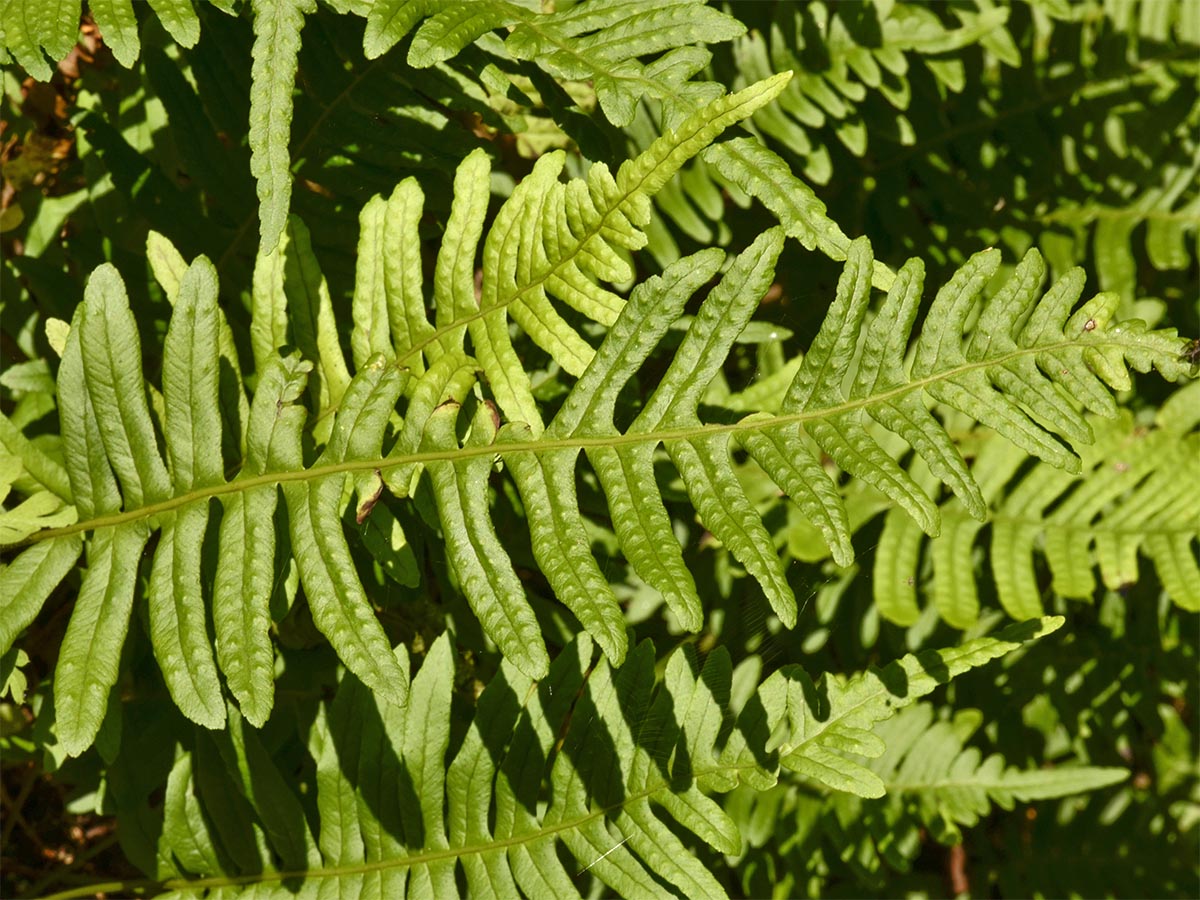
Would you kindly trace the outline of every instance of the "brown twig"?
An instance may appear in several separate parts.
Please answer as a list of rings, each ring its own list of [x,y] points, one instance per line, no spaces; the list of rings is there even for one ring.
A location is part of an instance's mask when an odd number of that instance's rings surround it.
[[[949,881],[951,896],[957,896],[970,895],[970,884],[967,872],[967,855],[963,843],[960,842],[951,846],[947,855],[947,876]]]
[[[0,845],[7,846],[14,828],[19,825],[23,831],[40,850],[44,846],[42,842],[23,817],[21,811],[33,788],[37,779],[37,773],[30,765],[26,771],[26,776],[15,801],[11,800],[0,781],[0,798],[6,811],[5,821],[0,836]]]

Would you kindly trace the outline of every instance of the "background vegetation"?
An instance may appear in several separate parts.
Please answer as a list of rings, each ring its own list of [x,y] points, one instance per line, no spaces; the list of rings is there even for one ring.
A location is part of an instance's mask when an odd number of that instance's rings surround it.
[[[1195,896],[1200,886],[1200,5],[1186,0],[733,3],[6,2],[0,221],[0,751],[3,755],[3,896],[183,889],[289,891],[331,882],[348,894]],[[621,535],[607,487],[582,463],[571,487],[595,565],[619,604],[617,624],[598,625],[568,606],[517,456],[458,455],[460,441],[487,441],[487,418],[518,422],[472,332],[486,375],[458,392],[465,414],[421,431],[414,385],[435,360],[414,317],[406,369],[373,447],[339,449],[331,393],[371,370],[370,351],[405,354],[387,309],[368,287],[440,330],[450,310],[449,246],[465,241],[465,282],[487,294],[488,254],[463,237],[470,196],[483,234],[513,234],[543,211],[525,207],[505,219],[561,149],[564,176],[651,158],[698,110],[717,118],[727,92],[750,104],[693,147],[658,190],[629,191],[647,216],[614,238],[588,281],[627,298],[633,285],[703,269],[705,247],[742,255],[748,269],[790,238],[695,398],[703,422],[785,414],[789,383],[828,357],[838,376],[883,356],[860,343],[885,312],[881,292],[915,256],[927,277],[915,336],[941,334],[936,289],[997,247],[1004,259],[982,279],[993,298],[1032,247],[1055,280],[1078,265],[1127,341],[1106,358],[1083,347],[1070,370],[1099,372],[1116,392],[1112,418],[1036,407],[1033,374],[995,383],[1079,454],[1078,472],[1039,458],[955,396],[929,394],[937,429],[963,458],[979,488],[975,517],[943,473],[873,421],[862,430],[908,475],[915,491],[907,502],[879,485],[883,461],[857,471],[813,433],[805,449],[831,478],[838,500],[793,504],[747,443],[728,464],[787,582],[777,588],[720,535],[674,452],[655,455],[651,488],[660,495],[694,586],[696,619],[653,589]],[[268,674],[257,681],[228,666],[218,603],[216,525],[193,532],[205,599],[164,630],[153,611],[165,530],[127,553],[132,619],[110,642],[109,703],[73,708],[59,659],[84,584],[105,579],[101,536],[51,576],[18,564],[86,515],[71,459],[72,358],[86,375],[123,281],[141,350],[137,390],[154,453],[164,433],[173,481],[171,327],[217,297],[229,331],[207,335],[214,359],[234,362],[255,397],[308,409],[295,470],[405,446],[432,453],[424,476],[336,490],[314,530],[344,531],[346,562],[392,646],[377,673],[322,618],[321,574],[294,549],[308,495],[280,492],[270,556]],[[554,666],[502,642],[479,605],[447,512],[455,484],[473,484]],[[510,329],[531,396],[545,421],[569,406],[578,372],[525,328]],[[700,315],[708,277],[616,400],[615,423],[630,429]],[[249,471],[238,437],[255,432],[253,407],[222,401],[213,484]],[[199,692],[190,707],[160,635],[180,635],[177,655],[209,654],[214,634],[224,699]],[[821,347],[834,298],[862,297],[845,360]],[[139,508],[109,434],[81,468]],[[612,328],[585,305],[565,322],[594,348]],[[371,275],[372,260],[402,259],[416,288]],[[968,349],[995,324],[977,303],[964,326]],[[550,834],[550,843],[507,853],[503,835]],[[755,280],[727,260],[726,294]],[[917,525],[923,509],[941,521],[936,538]],[[648,323],[666,292],[643,294]],[[363,323],[383,309],[381,344]]]

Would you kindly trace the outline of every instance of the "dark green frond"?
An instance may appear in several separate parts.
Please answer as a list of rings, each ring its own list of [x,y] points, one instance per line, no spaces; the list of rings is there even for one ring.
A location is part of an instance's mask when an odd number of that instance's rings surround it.
[[[1123,590],[1139,579],[1139,551],[1151,561],[1168,595],[1185,610],[1200,609],[1200,570],[1197,566],[1196,542],[1200,537],[1195,498],[1200,490],[1200,445],[1196,429],[1200,385],[1192,383],[1178,390],[1160,409],[1152,426],[1137,424],[1127,409],[1115,420],[1095,422],[1096,442],[1082,450],[1082,470],[1076,474],[1043,463],[1023,471],[1028,456],[983,428],[967,440],[976,449],[970,472],[982,487],[986,503],[990,568],[1002,606],[1017,619],[1039,614],[1044,605],[1034,558],[1043,555],[1051,573],[1049,589],[1060,597],[1091,598],[1097,588],[1092,569],[1098,565],[1104,588]],[[932,566],[931,593],[943,617],[958,628],[972,626],[980,610],[972,555],[983,522],[970,519],[960,502],[949,499],[940,507],[944,531],[926,547]],[[891,511],[887,516],[876,559],[874,593],[882,614],[900,624],[913,625],[920,611],[916,601],[923,541],[910,519]],[[922,482],[928,478],[914,465],[914,478]]]
[[[907,657],[844,685],[812,681],[798,666],[770,677],[738,711],[730,708],[732,665],[720,649],[701,662],[689,647],[672,652],[657,678],[653,645],[643,641],[617,669],[597,658],[586,635],[564,649],[538,683],[506,661],[479,697],[465,731],[451,727],[455,662],[448,634],[435,641],[415,676],[406,707],[393,705],[347,673],[332,700],[320,708],[307,739],[314,764],[316,795],[309,817],[254,733],[230,710],[232,728],[218,739],[219,760],[180,748],[171,776],[180,787],[167,793],[162,853],[184,867],[160,886],[169,890],[283,896],[298,886],[342,896],[459,896],[463,877],[469,895],[577,896],[592,878],[623,896],[724,896],[726,891],[689,849],[697,840],[724,854],[737,854],[743,845],[735,824],[711,795],[739,788],[768,789],[787,772],[809,774],[833,788],[864,770],[843,753],[878,756],[884,745],[874,732],[901,707],[960,674],[1058,628],[1061,621],[1047,618],[948,650]],[[227,800],[208,789],[215,776],[233,788],[262,841],[233,853],[246,824],[225,813]],[[409,657],[401,647],[394,657],[407,678]],[[201,776],[214,763],[226,771]],[[1078,780],[1076,791],[1094,786]]]

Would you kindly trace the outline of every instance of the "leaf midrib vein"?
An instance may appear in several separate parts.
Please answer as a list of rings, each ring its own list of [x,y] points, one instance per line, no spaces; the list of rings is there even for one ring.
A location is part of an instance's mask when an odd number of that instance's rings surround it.
[[[826,419],[879,405],[934,384],[977,370],[999,367],[1012,360],[1059,350],[1125,346],[1118,340],[1109,341],[1068,339],[1054,343],[1019,349],[987,360],[971,362],[905,383],[869,397],[848,400],[834,406],[751,421],[659,429],[655,431],[592,436],[570,436],[563,438],[451,448],[391,456],[340,461],[297,470],[239,477],[222,484],[201,487],[155,503],[98,516],[66,526],[41,531],[20,542],[3,546],[0,550],[9,550],[56,538],[147,519],[175,510],[191,502],[243,492],[266,485],[308,481],[336,475],[385,469],[434,461],[461,461],[472,457],[532,452],[538,454],[564,450],[586,451],[591,448],[613,448],[700,438],[725,433],[753,432]]]

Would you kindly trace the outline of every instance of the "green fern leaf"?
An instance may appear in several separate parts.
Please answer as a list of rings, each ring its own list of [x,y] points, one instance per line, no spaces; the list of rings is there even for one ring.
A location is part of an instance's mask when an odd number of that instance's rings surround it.
[[[185,271],[181,279],[165,343],[163,358],[164,435],[174,487],[186,491],[218,484],[224,481],[220,443],[219,390],[220,338],[223,319],[218,309],[218,287],[216,269],[202,257]]]
[[[683,90],[683,82],[704,65],[693,65],[687,45],[696,42],[715,43],[729,40],[743,34],[746,27],[733,16],[693,0],[657,0],[651,3],[587,3],[555,16],[529,17],[514,29],[505,42],[505,49],[518,59],[532,60],[558,79],[593,81],[604,115],[616,126],[628,125],[641,98],[672,100],[679,92],[702,96],[703,86],[693,83]],[[665,54],[648,65],[638,59],[661,53]]]
[[[142,357],[136,322],[129,306],[124,285],[115,268],[107,264],[98,268],[88,281],[84,304],[72,327],[72,333],[79,331],[79,344],[84,380],[95,411],[95,420],[107,459],[118,479],[130,505],[139,506],[164,500],[170,493],[169,475],[158,448],[142,378]]]
[[[1014,650],[1024,642],[1052,633],[1064,624],[1062,617],[1050,617],[1013,625],[993,637],[975,639],[953,649],[909,655],[877,671],[871,671],[841,683],[828,679],[815,684],[799,666],[786,666],[766,680],[759,692],[763,704],[755,710],[754,735],[765,737],[767,750],[778,750],[782,768],[831,788],[865,797],[882,797],[886,791],[883,780],[866,766],[846,758],[846,754],[873,759],[884,753],[885,742],[872,731],[875,725],[952,678]]]
[[[388,467],[382,472],[388,488],[398,497],[409,496],[414,478],[422,467],[416,462],[403,460],[417,452],[432,414],[446,403],[461,405],[476,382],[478,371],[475,361],[459,352],[444,353],[409,390],[409,403],[403,427],[389,454]]]
[[[136,15],[130,0],[98,0],[94,4],[89,2],[89,9],[104,39],[105,44],[111,48],[114,56],[121,65],[127,68],[132,68],[140,52],[140,43]]]
[[[288,344],[287,295],[284,288],[285,284],[284,268],[286,257],[277,246],[271,253],[258,256],[255,262],[252,281],[250,339],[253,353],[255,371],[264,372],[277,352]]]
[[[463,162],[455,179],[456,197],[447,228],[449,240],[442,245],[448,254],[450,288],[439,295],[435,279],[435,298],[438,304],[439,323],[465,321],[478,359],[491,381],[498,403],[512,419],[527,423],[540,431],[541,420],[525,370],[509,338],[504,308],[486,293],[475,299],[474,259],[487,208],[489,163],[484,152],[476,150]],[[561,153],[543,158],[498,215],[485,246],[481,290],[497,290],[497,263],[502,257],[506,267],[516,261],[516,254],[499,254],[497,243],[519,239],[527,257],[533,249],[526,235],[535,229],[539,219],[532,214],[520,219],[526,197],[539,187],[548,188],[545,172],[556,164],[561,168]],[[531,337],[547,340],[547,330],[539,327]],[[461,241],[457,232],[459,210],[463,214]],[[450,324],[451,334],[464,335],[462,327]],[[573,331],[563,321],[556,334]],[[443,274],[442,254],[439,254],[437,275]],[[550,342],[546,349],[551,352],[562,342]],[[548,314],[556,323],[562,320],[551,309]],[[514,220],[523,224],[514,227]]]
[[[810,249],[818,248],[832,259],[844,260],[851,241],[836,223],[826,215],[826,208],[809,186],[795,176],[785,161],[757,140],[740,138],[714,146],[704,157],[728,181],[759,201],[776,216],[789,234]],[[876,287],[886,290],[891,288],[893,275],[883,263],[873,262],[872,280]]]
[[[448,557],[455,570],[459,584],[488,635],[517,666],[532,678],[544,678],[550,663],[538,625],[509,558],[492,527],[486,501],[486,482],[492,463],[485,457],[474,457],[458,462],[432,460],[427,464],[439,510]],[[421,447],[428,453],[456,447],[455,424],[459,406],[453,402],[441,405],[428,419]],[[482,406],[472,422],[471,445],[486,446],[496,432],[492,411]]]
[[[271,471],[272,445],[299,443],[305,412],[294,404],[303,392],[310,365],[293,355],[283,359],[275,357],[261,375],[249,416],[246,464],[233,483],[248,482],[253,486],[222,496],[223,515],[219,535],[219,566],[213,589],[213,610],[219,663],[247,721],[259,728],[266,721],[272,708],[274,689],[274,654],[269,635],[270,621],[269,607],[276,550],[276,534],[273,520],[278,499],[278,490],[273,482],[262,483],[261,476]]]
[[[82,584],[62,643],[54,680],[56,728],[60,743],[68,754],[77,755],[90,746],[100,729],[108,704],[110,691],[117,681],[121,651],[128,629],[139,560],[150,534],[144,523],[136,523],[101,529],[93,535],[88,548],[88,575]]]
[[[827,4],[780,3],[771,17],[769,31],[750,33],[732,43],[721,64],[733,66],[734,83],[765,77],[775,70],[794,69],[805,71],[805,76],[794,80],[778,105],[756,116],[754,125],[803,161],[805,177],[821,185],[829,181],[833,172],[831,150],[822,143],[822,128],[829,131],[857,157],[866,154],[868,134],[886,135],[904,145],[915,143],[914,127],[906,113],[912,105],[913,70],[923,65],[939,80],[961,86],[961,50],[982,44],[1012,66],[1021,60],[1005,27],[1010,11],[1000,7],[954,10],[962,25],[956,29],[931,9],[910,3],[851,11]]]
[[[1184,370],[1168,348],[1179,344],[1171,331],[1146,334],[1135,325],[1118,326],[1103,334],[1104,349],[1087,347],[1087,338],[1107,323],[1117,299],[1112,295],[1100,295],[1066,318],[1082,287],[1078,274],[1066,276],[1037,302],[1041,263],[1035,252],[1028,255],[1005,290],[987,303],[981,318],[989,340],[973,340],[963,352],[960,346],[966,315],[996,262],[983,253],[970,260],[939,293],[917,345],[911,376],[934,396],[1001,430],[1020,446],[1059,466],[1078,467],[1078,458],[1050,436],[1061,433],[1083,441],[1091,438],[1085,421],[1052,382],[1064,384],[1093,411],[1110,413],[1112,401],[1101,379],[1119,390],[1127,381],[1126,364],[1145,370],[1156,364],[1168,377],[1179,378]],[[901,271],[879,317],[869,326],[872,346],[888,348],[890,376],[878,374],[868,362],[851,390],[850,404],[863,403],[874,419],[897,430],[914,446],[939,478],[955,488],[975,516],[983,515],[983,505],[954,449],[914,404],[867,401],[890,383],[906,393],[899,357],[919,293],[921,272],[914,260]],[[861,475],[907,510],[927,532],[936,528],[937,513],[928,497],[890,458],[873,449],[857,409],[806,428],[819,445],[845,468]],[[813,348],[805,360],[780,410],[786,412],[811,404],[814,378],[823,378],[833,393],[822,405],[831,408],[839,391],[838,372],[845,372],[847,342],[833,342],[840,307],[836,303]],[[1018,333],[1011,324],[1036,302],[1036,307]],[[848,312],[852,321],[862,322],[862,301]],[[1071,334],[1084,338],[1083,345],[1067,351]],[[1036,419],[1014,402],[1018,401],[1036,412]]]
[[[79,16],[78,4],[70,0],[59,0],[51,3],[25,3],[28,20],[38,42],[55,61],[60,60],[66,57],[75,45],[78,36]]]
[[[631,426],[631,433],[690,429],[700,424],[696,409],[701,396],[772,281],[775,262],[784,244],[781,230],[768,231],[739,256],[710,295],[689,328],[667,372]],[[729,434],[664,443],[687,488],[692,502],[706,527],[725,544],[759,582],[777,615],[790,628],[795,622],[797,605],[770,537],[754,509],[736,485],[729,457]]]
[[[442,0],[387,0],[369,7],[363,51],[370,60],[381,55],[421,22],[411,41],[407,62],[416,68],[427,68],[458,55],[470,44],[498,29],[511,29],[502,47],[515,60],[530,60],[559,80],[592,82],[606,117],[617,126],[629,125],[641,97],[681,103],[691,111],[713,99],[714,85],[687,81],[707,64],[708,52],[688,45],[700,40],[709,43],[726,41],[745,33],[745,26],[734,17],[695,0],[659,0],[649,3],[591,1],[561,12],[536,14],[524,5],[506,0],[477,0],[471,3],[449,3]],[[660,54],[650,62],[641,60]]]
[[[218,391],[221,427],[223,428],[221,448],[226,466],[236,465],[245,456],[245,440],[249,408],[244,389],[241,369],[231,327],[223,315],[217,315],[219,356]],[[169,303],[174,304],[178,296],[181,283],[189,267],[182,255],[166,238],[152,230],[147,237],[147,256],[156,279],[165,292]],[[202,264],[210,274],[207,278],[215,282],[215,274],[205,260]],[[186,369],[180,374],[188,374]]]
[[[215,269],[205,260],[199,260],[182,277],[164,349],[164,434],[175,491],[186,492],[223,483],[219,402],[219,339],[221,318],[217,304],[218,285]],[[191,719],[210,728],[222,728],[225,718],[220,686],[205,623],[200,554],[208,521],[208,497],[188,504],[164,518],[148,586],[150,633],[157,658],[163,663],[167,686],[180,709]]]
[[[188,267],[183,256],[170,240],[158,232],[152,230],[147,234],[146,251],[147,260],[156,279],[169,300],[173,305],[178,295],[180,284]]]
[[[374,59],[382,55],[409,32],[416,23],[431,13],[435,7],[436,0],[380,0],[371,5],[368,13],[363,45],[365,54],[368,59]]]
[[[372,803],[371,786],[378,786],[379,796],[400,797],[401,779],[406,775],[396,752],[386,752],[384,741],[404,733],[407,711],[377,699],[356,680],[346,679],[313,733],[318,740],[317,767],[318,808],[321,822],[319,845],[327,863],[347,868],[366,860],[378,861],[402,855],[404,831],[398,805]],[[365,896],[404,896],[408,869],[376,866],[356,874],[347,874],[343,883]],[[406,649],[402,646],[396,650],[397,662],[406,673],[410,668]],[[199,873],[219,869],[192,869]]]
[[[622,895],[658,896],[666,890],[721,897],[725,890],[684,842],[689,831],[725,855],[741,852],[743,836],[711,794],[745,784],[767,789],[785,769],[808,772],[814,759],[826,763],[825,784],[839,773],[870,772],[842,755],[847,750],[883,751],[878,724],[932,688],[1058,627],[1061,619],[1023,624],[957,648],[908,657],[845,683],[811,681],[795,666],[770,676],[733,721],[730,708],[732,665],[721,648],[700,664],[691,646],[671,653],[656,684],[654,647],[643,641],[618,669],[598,659],[586,634],[564,649],[538,684],[506,660],[481,694],[462,738],[450,749],[455,661],[448,633],[435,640],[414,680],[407,707],[394,706],[346,674],[332,702],[318,711],[309,734],[309,750],[316,765],[315,839],[274,763],[232,708],[229,739],[221,738],[223,767],[250,809],[248,819],[267,836],[262,860],[222,858],[215,848],[231,845],[246,824],[221,812],[228,789],[213,793],[212,757],[180,753],[172,772],[173,783],[194,785],[194,805],[180,787],[168,792],[166,845],[198,880],[172,878],[161,885],[178,891],[243,889],[270,894],[290,890],[396,896],[457,896],[460,876],[471,894],[576,896],[576,878],[585,871]],[[403,646],[393,657],[406,674],[410,665]],[[290,867],[278,872],[268,864],[273,851]],[[1030,792],[1064,790],[1060,784],[1025,787]],[[580,869],[567,869],[559,842]],[[184,832],[188,820],[206,824]]]
[[[77,509],[69,504],[70,488],[66,471],[24,436],[9,418],[0,413],[0,505],[0,544],[13,544],[25,541],[31,534],[72,524],[77,519]],[[32,622],[55,583],[65,575],[64,566],[70,567],[82,548],[75,537],[64,537],[52,541],[0,569],[0,598],[8,603],[3,607],[4,627],[0,629],[0,653],[6,653],[19,632]],[[28,496],[17,502],[10,496],[17,485]],[[55,486],[54,490],[40,489],[47,483]],[[28,471],[30,465],[39,477]]]
[[[186,871],[204,871],[219,868],[220,863],[212,831],[196,796],[196,788],[193,772],[194,759],[192,755],[180,752],[168,776],[163,804],[164,813],[163,833],[177,859]]]
[[[272,851],[277,854],[285,870],[297,871],[320,864],[320,853],[307,823],[299,799],[289,788],[289,781],[279,772],[257,732],[246,727],[236,709],[230,706],[228,710],[228,728],[212,734],[229,780],[254,810]]]
[[[38,491],[15,506],[0,512],[0,540],[6,544],[15,544],[42,530],[71,524],[76,516],[73,506],[64,506],[61,500],[48,491]],[[23,471],[19,461],[8,457],[6,463],[0,463],[0,502],[4,502],[12,488],[12,483]]]
[[[335,474],[312,481],[285,482],[283,486],[290,514],[290,533],[293,551],[315,624],[329,639],[344,661],[368,686],[401,705],[408,689],[406,679],[393,663],[390,647],[365,595],[340,526],[340,505],[347,476]],[[352,380],[335,419],[331,439],[315,465],[335,467],[347,458],[378,456],[383,429],[402,388],[402,374],[378,357]],[[299,442],[290,442],[269,456],[271,464],[287,470],[301,467]]]
[[[312,248],[308,230],[298,218],[292,217],[276,248],[256,260],[254,275],[252,341],[258,371],[265,369],[272,355],[288,344],[298,347],[305,357],[316,362],[316,376],[312,385],[319,415],[327,422],[326,414],[336,409],[350,381],[350,375],[339,341],[328,287]]]
[[[1168,595],[1182,608],[1192,610],[1200,603],[1200,572],[1192,545],[1200,536],[1190,498],[1200,487],[1195,408],[1200,385],[1192,383],[1178,390],[1160,409],[1155,429],[1135,425],[1127,410],[1111,421],[1095,420],[1096,442],[1082,451],[1082,472],[1071,473],[1044,462],[1020,473],[1028,457],[1018,448],[982,428],[969,437],[978,447],[971,473],[981,486],[987,505],[989,567],[1003,608],[1016,619],[1043,613],[1043,598],[1034,563],[1039,550],[1050,567],[1052,591],[1064,597],[1089,598],[1097,589],[1092,567],[1098,565],[1104,587],[1116,591],[1138,581],[1138,551],[1150,558]],[[932,570],[931,593],[943,619],[956,628],[969,628],[980,613],[973,552],[983,523],[969,518],[958,500],[948,500],[941,505],[942,535],[928,543]],[[924,538],[907,517],[889,511],[880,540],[873,579],[874,596],[883,616],[902,625],[913,625],[921,613],[916,594]],[[915,463],[911,475],[930,492],[937,480]]]
[[[433,331],[426,314],[422,289],[420,242],[418,238],[418,225],[422,211],[424,197],[416,180],[408,179],[398,186],[389,199],[383,227],[384,290],[389,324],[396,355],[407,358],[411,369],[419,375],[424,369],[421,358],[413,358],[410,353],[413,348],[428,341]]]
[[[28,475],[51,494],[62,500],[68,500],[71,496],[71,490],[69,476],[61,464],[40,449],[26,437],[7,415],[0,413],[0,453],[2,458],[14,460],[22,472]]]
[[[953,722],[934,721],[933,707],[922,702],[879,726],[878,733],[887,745],[885,754],[870,764],[886,785],[889,806],[909,808],[944,841],[961,839],[957,826],[972,826],[995,805],[1010,810],[1015,803],[1063,797],[1095,790],[1127,780],[1130,771],[1115,767],[1055,767],[1025,770],[1006,765],[999,753],[984,758],[976,748],[963,746],[966,739],[983,718],[974,710],[959,711]]]
[[[984,417],[997,407],[1000,421],[1046,441],[1050,435],[1025,412],[1018,427],[1012,423],[1019,408],[1011,399],[1054,388],[1042,370],[1025,363],[1036,357],[1069,369],[1068,381],[1086,401],[1100,383],[1080,363],[1095,352],[1090,336],[1120,345],[1105,351],[1179,375],[1174,353],[1179,341],[1168,333],[1145,335],[1115,327],[1110,335],[1097,324],[1107,302],[1102,294],[1064,323],[1079,286],[1073,276],[1056,286],[1034,310],[1015,339],[1012,325],[1034,302],[1041,271],[1037,255],[1030,256],[981,314],[989,341],[976,337],[962,349],[963,308],[974,302],[993,261],[985,254],[967,266],[940,292],[913,362],[922,379],[911,382],[901,363],[920,294],[920,268],[911,263],[902,270],[880,315],[867,327],[871,358],[851,377],[851,363],[865,319],[872,259],[867,243],[854,243],[835,305],[774,417],[752,417],[737,425],[738,438],[776,483],[799,493],[802,503],[819,511],[832,544],[848,557],[846,517],[832,484],[816,489],[808,473],[823,471],[799,437],[799,422],[820,448],[913,512],[922,528],[935,532],[940,517],[931,497],[939,479],[956,488],[976,516],[985,510],[979,490],[945,433],[916,397],[918,387],[958,402]],[[673,542],[656,502],[650,454],[660,440],[671,456],[702,522],[756,577],[785,625],[795,614],[795,603],[768,534],[736,484],[729,462],[729,431],[709,431],[695,416],[696,403],[768,284],[782,234],[770,231],[738,259],[693,320],[671,367],[628,431],[620,436],[608,424],[616,392],[648,353],[665,320],[650,317],[642,304],[656,302],[654,317],[675,315],[671,305],[686,299],[675,267],[647,285],[666,297],[636,291],[596,357],[541,439],[513,425],[492,448],[510,463],[520,496],[540,521],[530,521],[535,555],[558,595],[573,608],[614,661],[624,657],[616,616],[606,625],[603,609],[615,609],[594,570],[571,488],[578,446],[586,448],[609,500],[618,539],[639,574],[681,610],[683,621],[695,621],[691,585],[676,562],[648,561],[645,544],[664,549],[658,560],[674,560]],[[499,567],[488,573],[479,568],[477,547],[467,542],[452,548],[451,558],[461,555],[461,570],[488,575],[490,583],[465,578],[463,588],[489,631],[516,613],[501,614],[500,596],[515,610],[524,607],[506,557],[494,552]],[[939,475],[918,484],[891,459],[868,426],[867,413],[877,422],[893,424]],[[1072,407],[1045,403],[1040,418],[1059,432],[1071,432],[1082,421]],[[971,594],[948,585],[940,600],[945,614],[960,625],[973,621],[975,607],[954,608]],[[461,508],[463,498],[451,499],[450,466],[438,462],[438,500]],[[448,445],[453,408],[447,408],[439,442],[426,445],[426,453]],[[699,257],[683,262],[703,279],[713,264]],[[959,570],[968,544],[943,544]],[[486,473],[481,462],[464,462],[460,482],[469,466],[478,481]],[[516,641],[515,632],[491,634],[503,647]],[[1107,377],[1119,383],[1125,371],[1108,366]],[[1067,333],[1081,335],[1068,354]],[[479,537],[491,548],[490,528]],[[449,534],[465,527],[444,523]]]
[[[253,3],[255,40],[252,55],[253,62],[250,101],[250,124],[251,172],[257,182],[257,191],[260,202],[260,256],[273,252],[286,226],[292,181],[288,148],[293,107],[292,100],[304,16],[317,10],[314,0],[264,0]]]
[[[221,728],[225,720],[220,684],[205,621],[200,556],[208,518],[208,502],[205,498],[165,517],[147,589],[151,641],[172,698],[183,713],[194,721],[209,728]]]
[[[715,274],[722,260],[720,251],[706,250],[667,268],[663,275],[648,279],[635,289],[627,306],[546,431],[549,439],[616,435],[613,414],[618,394],[647,356],[691,295]],[[591,447],[587,449],[588,458],[598,475],[609,502],[611,518],[618,537],[636,571],[660,592],[676,616],[689,630],[698,630],[702,623],[702,607],[691,575],[683,559],[653,476],[652,447]],[[562,451],[540,456],[542,464],[560,484],[573,471],[576,453]]]
[[[53,72],[42,51],[42,41],[47,39],[58,44],[54,19],[42,18],[47,8],[34,0],[6,0],[0,7],[0,40],[4,49],[31,75],[39,81],[49,81]],[[45,30],[48,25],[51,30],[48,35]]]
[[[803,871],[809,866],[830,867],[830,879],[850,875],[860,884],[887,885],[913,871],[918,858],[931,850],[931,840],[950,846],[972,840],[960,828],[974,826],[982,817],[1031,802],[1085,794],[1128,779],[1127,768],[1063,764],[1027,769],[1007,765],[998,753],[985,758],[977,748],[964,746],[986,718],[978,709],[962,709],[949,718],[935,719],[933,704],[919,703],[873,726],[873,733],[884,741],[887,750],[866,765],[886,786],[887,796],[868,800],[852,794],[815,790],[812,784],[792,779],[760,794],[743,785],[731,794],[724,805],[753,848],[749,860],[764,852],[776,862]],[[1088,799],[1097,806],[1112,802],[1108,791]],[[1070,826],[1091,832],[1095,824],[1076,819]],[[753,893],[752,881],[742,881],[746,893]],[[1067,804],[1071,809],[1082,805],[1084,797]]]
[[[190,0],[150,0],[149,4],[164,27],[174,40],[183,47],[190,48],[196,44],[200,35],[200,22]]]
[[[287,242],[282,249],[285,260],[283,276],[288,305],[288,319],[295,344],[307,358],[315,362],[315,371],[319,376],[320,408],[322,413],[338,405],[351,380],[337,335],[337,324],[333,314],[330,292],[312,249],[308,230],[299,219],[293,217],[288,221]]]
[[[417,229],[425,197],[413,178],[401,183],[387,200],[376,195],[361,211],[357,266],[352,307],[354,327],[350,338],[355,369],[359,369],[375,354],[397,357],[391,341],[393,332],[400,344],[400,352],[405,353],[418,341],[425,339],[432,330],[426,318],[421,290],[421,263]]]
[[[454,659],[450,636],[444,633],[431,647],[421,670],[413,680],[412,693],[400,754],[417,787],[417,805],[401,805],[400,814],[405,836],[420,837],[421,847],[434,852],[428,862],[413,867],[409,875],[409,890],[417,896],[443,896],[456,894],[453,857],[446,852],[440,860],[434,854],[450,849],[444,823],[446,758],[451,728],[450,703],[454,678]]]
[[[57,64],[66,59],[76,45],[79,30],[80,4],[77,0],[7,0],[0,8],[0,21],[5,22],[0,32],[0,45],[12,52],[21,66],[38,81],[49,81],[54,71],[40,54],[43,48]],[[98,0],[87,6],[103,39],[121,65],[132,68],[141,50],[136,13],[130,0]],[[149,4],[172,38],[185,47],[193,47],[199,38],[200,22],[189,0],[150,0]],[[227,6],[227,0],[220,0],[219,7]]]
[[[528,11],[514,3],[503,0],[477,0],[471,3],[446,3],[430,4],[425,8],[438,10],[420,26],[413,38],[408,55],[409,64],[417,68],[425,68],[455,56],[465,47],[487,32],[510,26],[528,17]]]
[[[7,653],[18,635],[34,620],[50,593],[72,568],[82,552],[82,540],[77,534],[45,541],[27,550],[11,562],[0,568],[0,653]]]

